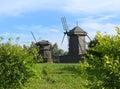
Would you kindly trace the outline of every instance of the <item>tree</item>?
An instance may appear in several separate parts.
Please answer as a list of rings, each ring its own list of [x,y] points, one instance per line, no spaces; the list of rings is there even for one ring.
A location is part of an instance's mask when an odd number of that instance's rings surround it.
[[[23,89],[24,86],[34,74],[34,72],[32,68],[32,63],[34,56],[30,53],[29,52],[29,51],[25,49],[21,46],[17,44],[11,44],[12,40],[13,39],[9,38],[7,43],[1,43],[0,46],[0,89]]]
[[[118,27],[116,27],[116,31],[117,33],[116,35],[112,35],[112,36],[105,33],[106,34],[102,34],[98,32],[95,38],[96,39],[92,41],[94,45],[90,45],[88,51],[86,58],[88,63],[89,63],[91,70],[94,70],[98,72],[94,72],[91,74],[97,77],[95,78],[99,80],[103,82],[98,86],[102,86],[105,88],[110,89],[118,89],[120,87],[119,83],[120,85],[120,28]],[[98,84],[96,85],[97,87],[98,85]]]
[[[43,58],[42,57],[40,53],[39,55],[39,47],[33,42],[31,42],[30,46],[26,45],[22,46],[27,50],[28,50],[28,52],[32,54],[34,57],[34,62],[39,63],[43,62]]]
[[[57,62],[59,61],[59,56],[63,55],[64,53],[64,52],[61,48],[60,50],[57,44],[57,43],[56,43],[52,45],[51,49],[51,53],[54,61]]]

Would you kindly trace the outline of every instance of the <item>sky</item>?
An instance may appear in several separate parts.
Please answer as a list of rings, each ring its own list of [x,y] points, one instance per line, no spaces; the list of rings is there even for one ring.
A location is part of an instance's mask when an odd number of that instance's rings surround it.
[[[77,25],[83,29],[87,32],[91,39],[93,39],[97,31],[103,32],[107,32],[109,34],[115,34],[115,26],[120,26],[120,1],[118,0],[0,0],[0,37],[1,35],[4,39],[5,42],[11,36],[14,40],[16,37],[20,37],[19,45],[20,44],[28,44],[32,41],[34,41],[34,40],[31,34],[31,30],[33,32],[37,40],[37,41],[44,40],[49,40],[52,44],[57,43],[60,49],[67,50],[68,48],[67,38],[66,37],[62,45],[61,44],[62,39],[64,34],[62,33],[64,32],[61,21],[61,17],[65,16],[69,27],[69,29],[75,28],[77,22],[79,24]]]

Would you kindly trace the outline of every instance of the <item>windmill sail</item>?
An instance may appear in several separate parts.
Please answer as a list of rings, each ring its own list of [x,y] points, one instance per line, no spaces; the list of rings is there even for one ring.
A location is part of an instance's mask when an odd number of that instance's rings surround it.
[[[68,32],[69,28],[65,17],[62,17],[61,20],[64,31],[65,30],[63,38],[61,44],[62,44],[66,35],[67,35],[68,42],[69,40]]]
[[[63,27],[63,29],[67,32],[69,28],[68,27],[68,23],[67,25],[66,18],[64,17],[62,17],[61,20]]]
[[[36,41],[34,42],[37,42],[35,37],[33,33],[33,32],[31,32],[32,35],[34,40]]]

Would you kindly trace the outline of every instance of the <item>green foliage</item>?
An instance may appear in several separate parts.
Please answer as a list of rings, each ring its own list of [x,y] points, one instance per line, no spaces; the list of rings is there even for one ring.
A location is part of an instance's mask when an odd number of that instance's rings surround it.
[[[57,64],[53,63],[51,64],[49,63],[44,63],[40,64],[36,64],[34,65],[37,70],[38,73],[39,71],[39,77],[35,77],[37,78],[35,79],[31,82],[30,83],[27,88],[28,89],[88,89],[90,88],[85,88],[87,87],[83,85],[87,82],[86,81],[83,77],[82,75],[82,77],[80,76],[78,71],[76,69],[78,65],[79,68],[79,64],[71,64],[73,63],[69,64],[70,63],[65,64],[59,63],[61,64],[55,63]],[[42,72],[42,76],[41,74]]]
[[[33,55],[30,54],[28,50],[25,49],[17,44],[11,44],[12,40],[12,38],[9,38],[7,43],[1,43],[0,46],[0,89],[16,89],[23,88],[28,81],[34,74],[32,67],[32,65]],[[20,40],[17,37],[16,41]],[[0,38],[1,40],[1,36]]]
[[[88,64],[89,62],[90,67],[89,71],[93,71],[95,72],[91,72],[93,76],[91,76],[90,75],[89,80],[93,79],[95,79],[91,81],[94,83],[90,84],[92,88],[93,89],[97,89],[95,88],[99,89],[104,88],[102,87],[109,89],[118,89],[120,86],[120,28],[118,27],[116,27],[117,34],[111,36],[105,33],[106,34],[97,33],[97,34],[95,38],[92,43],[93,44],[89,46],[88,53],[86,57]],[[98,82],[95,81],[97,80]],[[96,84],[98,85],[95,85]]]
[[[39,47],[33,42],[29,45],[31,46],[24,45],[24,47],[27,51],[28,50],[29,53],[34,56],[34,61],[35,63],[39,63],[43,62],[43,58],[42,57],[39,53]]]
[[[53,44],[51,48],[51,52],[54,62],[59,62],[59,56],[63,55],[64,53],[65,52],[61,49],[59,49],[57,43],[56,43],[54,44]]]
[[[87,72],[86,71],[89,65],[87,64],[89,63],[83,62],[85,63],[81,62],[80,62],[78,66],[75,67],[75,70],[79,72],[78,73],[81,75],[79,76],[86,76],[87,74],[86,75]]]

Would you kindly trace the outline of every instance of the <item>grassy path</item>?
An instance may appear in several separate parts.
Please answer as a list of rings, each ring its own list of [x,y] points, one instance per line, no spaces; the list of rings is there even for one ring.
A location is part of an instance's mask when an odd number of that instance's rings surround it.
[[[36,77],[33,79],[32,80],[29,84],[28,87],[30,89],[87,89],[84,86],[85,80],[84,78],[80,76],[78,71],[75,70],[76,67],[80,65],[78,64],[35,64],[34,67],[37,73],[37,77]]]

